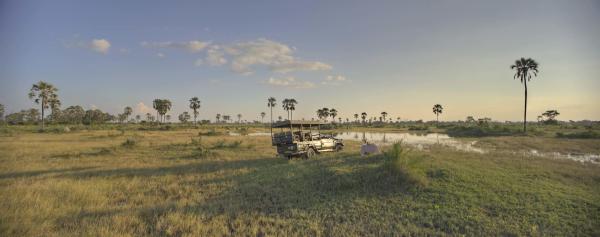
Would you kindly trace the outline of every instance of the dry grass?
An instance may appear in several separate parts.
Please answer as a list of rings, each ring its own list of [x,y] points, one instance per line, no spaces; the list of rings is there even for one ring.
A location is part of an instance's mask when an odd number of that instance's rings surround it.
[[[426,174],[426,186],[410,185],[389,174],[383,166],[384,156],[359,157],[357,143],[349,143],[342,153],[322,155],[313,160],[287,160],[276,158],[268,137],[198,136],[198,129],[171,131],[121,131],[108,130],[84,131],[60,134],[15,133],[0,138],[0,236],[66,236],[81,235],[118,236],[142,235],[161,236],[208,236],[237,235],[264,236],[347,236],[415,234],[424,235],[600,235],[600,167],[568,161],[548,160],[523,157],[509,157],[504,154],[480,154],[456,152],[440,147],[426,153],[416,153],[424,160],[413,167]]]

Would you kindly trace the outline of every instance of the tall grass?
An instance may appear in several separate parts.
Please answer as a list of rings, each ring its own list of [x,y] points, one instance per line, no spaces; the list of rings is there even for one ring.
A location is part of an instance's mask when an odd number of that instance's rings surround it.
[[[384,160],[384,167],[394,175],[401,179],[402,182],[413,185],[420,186],[424,186],[428,184],[427,179],[424,171],[417,166],[423,161],[423,157],[410,152],[401,142],[398,142],[393,144],[390,148],[383,152]]]

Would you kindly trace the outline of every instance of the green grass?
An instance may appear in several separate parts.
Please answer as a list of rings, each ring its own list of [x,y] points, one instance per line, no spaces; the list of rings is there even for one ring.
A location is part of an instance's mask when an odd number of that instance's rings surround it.
[[[358,143],[347,143],[343,152],[323,154],[312,160],[290,160],[276,158],[268,137],[234,137],[225,135],[197,136],[211,130],[176,128],[168,131],[112,130],[79,130],[68,133],[37,133],[17,131],[0,137],[0,236],[70,236],[91,235],[102,236],[127,235],[212,236],[234,235],[269,236],[463,235],[478,236],[503,235],[559,236],[600,235],[600,166],[569,161],[527,157],[499,152],[483,154],[458,152],[445,147],[433,147],[428,151],[391,149],[385,154],[360,157]],[[503,137],[481,140],[486,146],[509,147],[531,137]],[[576,139],[541,138],[531,144],[537,146],[552,142],[566,146],[582,142]],[[596,153],[600,150],[591,139],[581,147]],[[416,177],[419,182],[407,182],[406,177]],[[135,141],[133,146],[123,146],[128,139]],[[410,176],[399,175],[398,170],[396,166]]]

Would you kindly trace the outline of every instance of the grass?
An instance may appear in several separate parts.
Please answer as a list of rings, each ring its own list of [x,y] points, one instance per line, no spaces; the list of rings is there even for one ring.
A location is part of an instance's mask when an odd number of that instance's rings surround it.
[[[268,137],[235,137],[224,135],[197,136],[210,130],[175,128],[167,131],[113,130],[78,130],[67,133],[36,133],[25,131],[14,131],[0,139],[0,236],[75,236],[86,235],[115,236],[139,235],[198,236],[232,235],[277,236],[453,235],[485,236],[494,235],[548,235],[555,236],[600,235],[600,166],[564,160],[553,160],[496,152],[483,154],[458,152],[442,146],[433,146],[428,152],[416,150],[407,151],[401,146],[387,150],[385,154],[361,157],[358,152],[360,143],[347,142],[343,152],[323,154],[312,160],[288,160],[276,158]],[[489,137],[479,142],[489,146],[510,147],[531,137]],[[530,143],[539,146],[551,142],[565,146],[581,142],[580,140],[545,137]],[[588,138],[582,147],[598,154],[599,148]],[[122,146],[129,139],[135,140],[135,146]],[[406,177],[417,177],[418,182],[407,182]],[[398,169],[410,176],[398,175]]]

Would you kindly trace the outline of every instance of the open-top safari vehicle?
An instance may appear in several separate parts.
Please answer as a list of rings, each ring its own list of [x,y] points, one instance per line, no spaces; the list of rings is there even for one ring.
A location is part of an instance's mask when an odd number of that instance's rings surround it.
[[[301,156],[305,158],[311,158],[318,154],[318,153],[332,151],[340,151],[344,146],[341,139],[337,139],[330,135],[320,134],[320,126],[324,124],[322,121],[287,120],[273,123],[271,131],[277,128],[281,128],[280,132],[272,133],[272,145],[277,147],[277,153],[282,156],[287,158],[291,158],[294,156]]]

